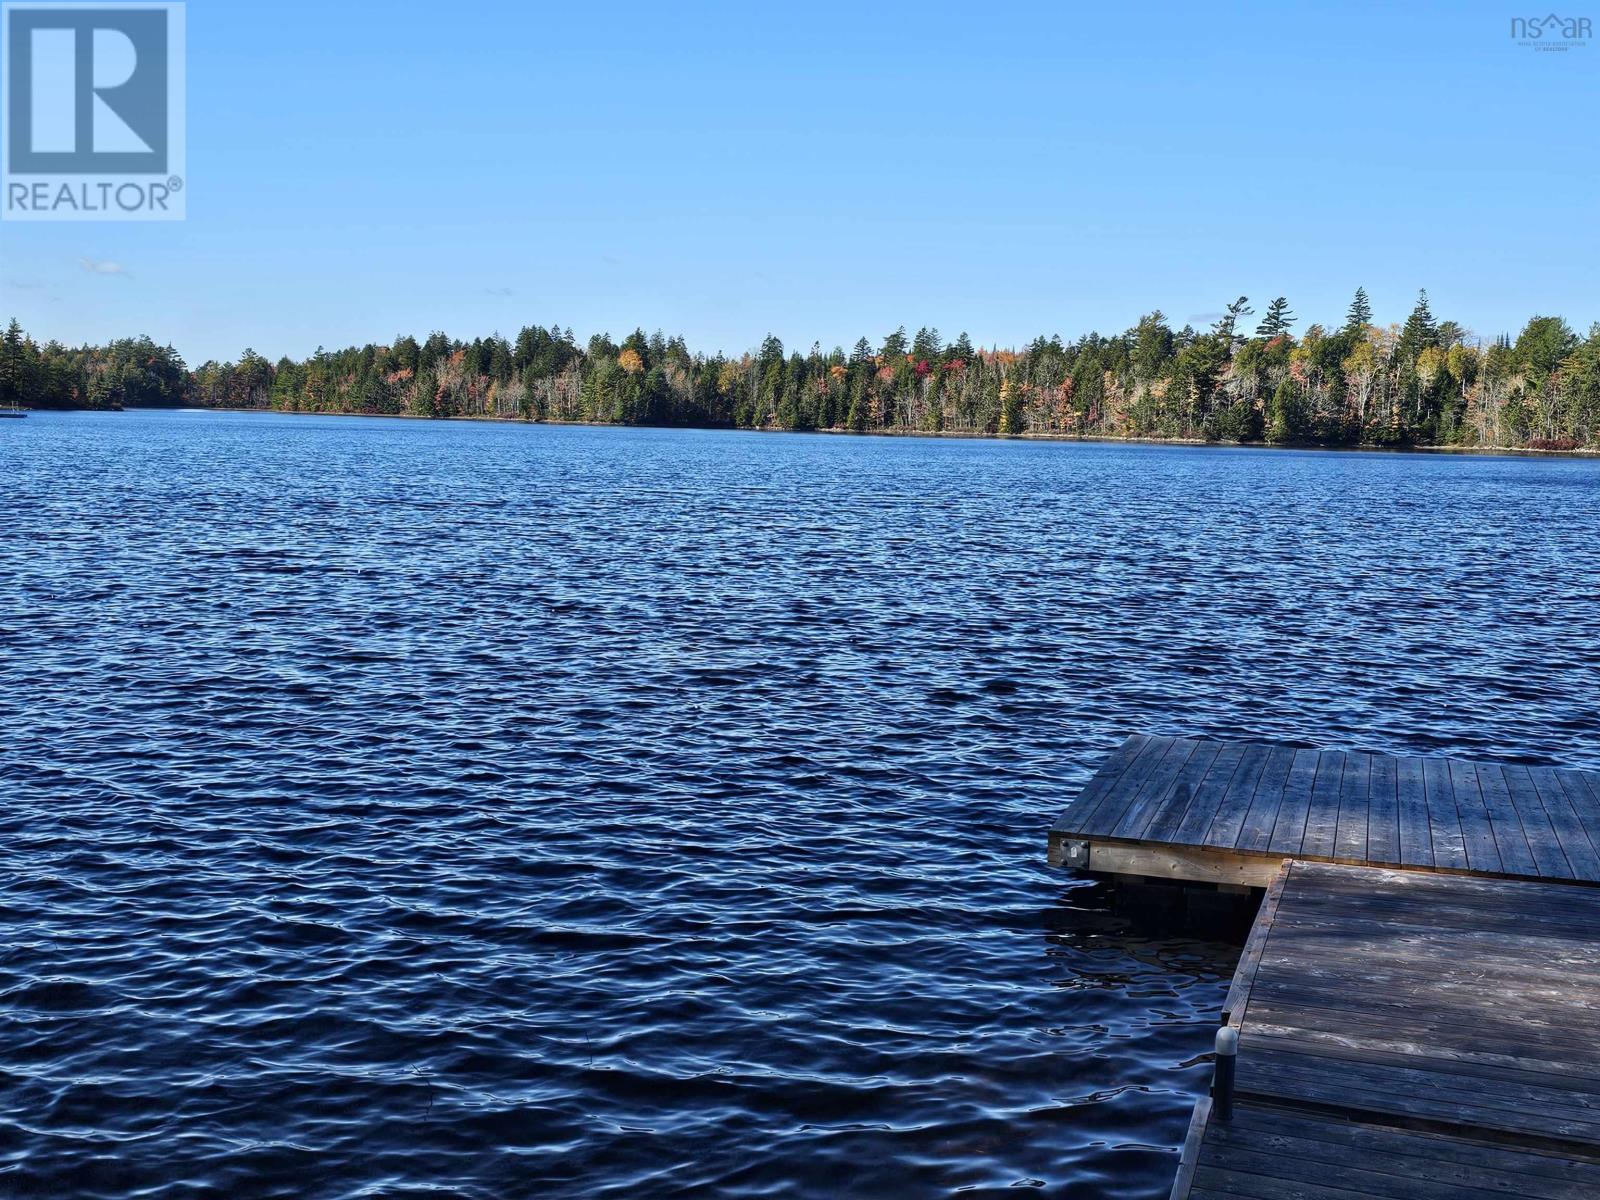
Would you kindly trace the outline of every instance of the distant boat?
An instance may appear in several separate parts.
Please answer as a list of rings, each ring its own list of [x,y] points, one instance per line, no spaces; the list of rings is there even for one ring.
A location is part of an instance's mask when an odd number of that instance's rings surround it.
[[[0,407],[0,418],[22,418],[27,416],[27,411],[18,407]]]

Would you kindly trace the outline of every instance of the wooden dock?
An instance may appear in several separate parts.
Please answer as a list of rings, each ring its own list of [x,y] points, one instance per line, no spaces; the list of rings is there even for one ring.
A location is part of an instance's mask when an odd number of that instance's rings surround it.
[[[1107,873],[1266,887],[1285,858],[1593,884],[1600,881],[1600,773],[1428,757],[1400,757],[1252,743],[1137,735],[1128,739],[1090,781],[1050,831],[1050,862]]]
[[[1196,1111],[1172,1200],[1410,1197],[1600,1197],[1600,889],[1289,861],[1270,890],[1240,963],[1224,1017],[1239,1033],[1234,1117],[1229,1123],[1214,1119],[1209,1098]]]
[[[1600,774],[1540,767],[1314,750],[1266,744],[1135,736],[1115,752],[1050,831],[1051,862],[1109,874],[1266,890],[1221,1019],[1239,1037],[1231,1120],[1220,1120],[1209,1096],[1197,1105],[1172,1192],[1172,1200],[1413,1200],[1600,1197],[1600,886]]]

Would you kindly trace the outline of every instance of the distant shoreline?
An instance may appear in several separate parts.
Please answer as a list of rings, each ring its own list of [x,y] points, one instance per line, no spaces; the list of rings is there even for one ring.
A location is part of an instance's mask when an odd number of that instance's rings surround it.
[[[1178,446],[1277,451],[1372,452],[1507,456],[1600,458],[1600,446],[1553,449],[1511,446],[1407,445],[1364,443],[1335,445],[1315,442],[1282,443],[1131,436],[1030,433],[1015,434],[954,430],[926,431],[889,429],[861,430],[834,428],[798,429],[713,425],[629,424],[613,422],[569,421],[469,414],[440,417],[414,413],[376,413],[349,411],[313,411],[247,407],[150,405],[118,408],[41,408],[24,410],[31,412],[204,412],[315,417],[344,417],[451,423],[474,423],[581,428],[691,430],[772,434],[804,434],[872,438],[914,438],[1014,442],[1047,442],[1122,445]]]

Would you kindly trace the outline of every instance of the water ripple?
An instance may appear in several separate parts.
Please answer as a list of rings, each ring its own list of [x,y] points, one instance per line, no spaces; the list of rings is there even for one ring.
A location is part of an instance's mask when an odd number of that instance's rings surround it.
[[[1164,1195],[1237,948],[1129,910],[1114,892],[1043,868],[1043,827],[1099,756],[1132,729],[1597,765],[1593,631],[1600,626],[1600,463],[853,439],[173,413],[37,414],[0,432],[8,517],[0,538],[0,694],[6,706],[0,767],[0,1194],[79,1197],[996,1196],[1019,1188],[1116,1198]]]

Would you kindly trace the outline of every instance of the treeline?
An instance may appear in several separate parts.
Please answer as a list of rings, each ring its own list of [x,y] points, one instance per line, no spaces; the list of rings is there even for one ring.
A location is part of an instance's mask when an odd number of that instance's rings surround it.
[[[739,357],[692,353],[682,339],[636,331],[619,343],[599,334],[580,345],[570,328],[526,326],[513,341],[497,335],[465,342],[437,334],[271,362],[249,349],[235,362],[207,362],[190,372],[175,352],[144,338],[76,349],[33,343],[12,321],[0,361],[0,402],[45,407],[110,407],[169,404],[294,411],[778,429],[1164,438],[1327,445],[1453,445],[1563,449],[1600,446],[1600,324],[1581,337],[1560,317],[1535,317],[1517,334],[1482,343],[1453,321],[1436,319],[1423,292],[1404,325],[1375,326],[1367,296],[1359,289],[1342,323],[1295,331],[1296,319],[1285,298],[1274,299],[1252,328],[1253,308],[1240,296],[1209,329],[1175,328],[1158,310],[1119,335],[1039,339],[1021,349],[976,348],[964,334],[947,343],[936,329],[897,330],[877,345],[863,338],[851,349],[788,351],[775,336]]]
[[[183,361],[171,347],[160,347],[147,337],[120,340],[103,347],[66,348],[54,340],[41,346],[26,336],[14,318],[0,341],[0,407],[117,409],[125,407],[186,404],[191,393],[192,381]]]

